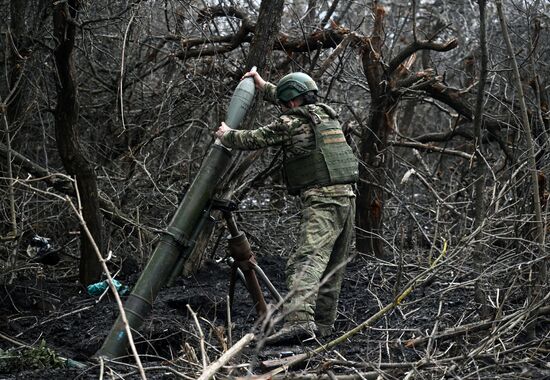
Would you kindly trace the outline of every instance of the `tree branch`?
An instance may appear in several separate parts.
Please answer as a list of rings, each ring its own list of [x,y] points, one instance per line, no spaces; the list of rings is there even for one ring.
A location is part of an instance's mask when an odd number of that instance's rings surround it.
[[[428,144],[424,144],[416,142],[393,141],[389,141],[388,144],[392,146],[406,147],[421,150],[428,152],[435,152],[444,153],[457,156],[464,158],[468,160],[472,160],[474,155],[461,151],[452,149],[444,148]]]
[[[388,74],[392,74],[398,67],[404,61],[410,56],[416,52],[421,50],[448,51],[453,49],[458,46],[458,41],[455,37],[445,43],[441,44],[428,41],[414,41],[398,53],[390,62],[388,68]]]
[[[458,112],[462,116],[471,121],[473,120],[473,112],[470,107],[464,101],[459,90],[451,88],[443,84],[442,82],[437,81],[435,82],[428,82],[420,87],[419,89],[423,90],[427,93],[433,98],[442,102],[450,106]]]

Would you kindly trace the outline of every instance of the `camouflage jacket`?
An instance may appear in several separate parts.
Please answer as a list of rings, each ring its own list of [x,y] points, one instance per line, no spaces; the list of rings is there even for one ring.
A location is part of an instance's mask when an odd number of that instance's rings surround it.
[[[274,146],[282,146],[286,157],[290,158],[303,155],[315,148],[315,136],[310,122],[307,118],[296,115],[288,115],[282,114],[273,122],[265,126],[252,130],[234,130],[226,132],[221,139],[224,146],[241,150],[254,150]],[[353,192],[350,185],[334,185],[315,188],[306,190],[307,194],[323,196],[352,196]],[[264,89],[264,99],[272,103],[276,103],[276,86],[268,82]],[[326,112],[321,109],[322,114]]]

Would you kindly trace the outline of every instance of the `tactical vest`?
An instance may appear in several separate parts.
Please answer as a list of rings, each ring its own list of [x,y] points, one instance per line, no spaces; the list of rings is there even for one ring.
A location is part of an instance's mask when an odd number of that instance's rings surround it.
[[[302,190],[310,187],[352,183],[356,182],[358,178],[358,161],[351,148],[346,141],[336,114],[329,106],[322,104],[316,104],[296,108],[286,111],[285,115],[294,115],[303,117],[310,121],[315,137],[316,147],[306,154],[289,158],[285,154],[284,165],[284,170],[288,190],[290,194],[297,194]],[[320,107],[329,118],[324,118],[314,111]]]

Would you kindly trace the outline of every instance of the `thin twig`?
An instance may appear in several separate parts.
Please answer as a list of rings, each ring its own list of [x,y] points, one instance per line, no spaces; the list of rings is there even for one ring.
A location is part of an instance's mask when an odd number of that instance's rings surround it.
[[[125,55],[126,43],[130,27],[133,21],[135,16],[133,12],[132,12],[131,16],[126,28],[123,39],[121,57],[120,79],[119,86],[120,116],[121,114],[122,131],[126,131],[124,108],[123,92],[124,86],[124,77],[125,59]]]
[[[251,342],[254,338],[254,334],[248,333],[242,338],[233,346],[227,351],[216,361],[209,366],[210,367],[205,368],[198,380],[208,380],[212,378],[219,369],[227,363],[230,359],[236,355]]]
[[[190,312],[195,322],[195,324],[197,328],[200,340],[201,355],[203,370],[206,370],[207,366],[207,356],[205,346],[204,334],[200,325],[197,315],[193,310],[189,304],[186,304],[187,308]]]
[[[232,344],[232,324],[231,311],[230,298],[228,294],[226,297],[226,302],[227,322],[227,328],[228,344],[231,348]]]

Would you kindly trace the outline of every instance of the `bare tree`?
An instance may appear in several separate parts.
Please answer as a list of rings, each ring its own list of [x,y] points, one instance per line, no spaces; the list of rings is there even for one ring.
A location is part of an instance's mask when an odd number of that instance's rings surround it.
[[[54,8],[53,24],[57,45],[54,52],[56,67],[56,79],[58,99],[55,112],[56,130],[56,138],[61,158],[68,173],[75,177],[82,209],[82,216],[91,235],[99,247],[103,246],[102,221],[99,209],[98,191],[95,172],[92,165],[86,157],[79,143],[77,130],[79,110],[77,85],[75,74],[73,53],[76,31],[76,21],[81,3],[77,0],[57,4]],[[88,285],[99,280],[102,270],[92,242],[82,230],[81,235],[81,254],[79,272],[80,280],[84,285]]]

